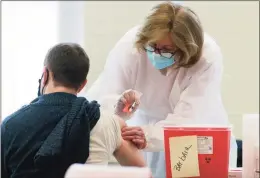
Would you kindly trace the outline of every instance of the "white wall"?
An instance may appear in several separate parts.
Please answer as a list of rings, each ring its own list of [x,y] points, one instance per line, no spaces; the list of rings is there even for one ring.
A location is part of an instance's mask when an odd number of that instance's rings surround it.
[[[22,2],[4,1],[2,4],[2,49],[1,53],[2,61],[2,97],[1,114],[0,119],[3,119],[18,109],[23,105],[27,104],[37,96],[38,84],[38,80],[41,76],[42,72],[44,58],[49,48],[54,45],[60,42],[75,42],[84,45],[85,41],[84,18],[85,7],[83,1],[50,1],[42,2],[34,1]]]
[[[4,118],[18,109],[23,105],[27,104],[33,100],[37,96],[38,84],[38,80],[41,76],[43,65],[43,61],[48,49],[58,42],[58,2],[54,1],[54,2],[49,1],[43,2],[34,2],[30,1],[26,2],[12,1],[4,1],[2,4],[2,12],[1,16],[2,24],[2,39],[1,37],[2,47],[1,55],[2,63],[1,69],[2,79],[2,83],[1,90],[2,94],[1,101],[1,115],[0,119]]]
[[[225,68],[225,74],[223,80],[223,99],[231,120],[235,127],[235,135],[241,139],[241,133],[242,113],[258,113],[259,103],[258,99],[259,83],[259,7],[258,2],[219,2],[215,1],[211,2],[207,1],[203,2],[191,2],[185,1],[184,3],[196,11],[200,17],[206,31],[214,37],[221,47],[225,58],[224,66]],[[87,1],[85,5],[85,48],[91,59],[91,69],[89,77],[89,85],[91,85],[98,76],[102,70],[108,53],[123,34],[131,27],[141,22],[153,5],[158,4],[158,1],[139,1],[125,2],[115,1],[101,2]]]
[[[85,42],[85,13],[84,15],[85,9],[85,2],[83,1],[59,1],[58,6],[59,4],[59,9],[58,13],[59,17],[58,30],[58,38],[59,42],[70,42],[77,43],[84,46]]]

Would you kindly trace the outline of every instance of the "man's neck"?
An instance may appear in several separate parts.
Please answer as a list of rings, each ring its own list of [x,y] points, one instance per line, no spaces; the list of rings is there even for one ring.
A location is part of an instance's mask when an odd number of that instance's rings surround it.
[[[60,86],[56,86],[58,87],[46,87],[44,93],[45,94],[47,94],[59,92],[67,93],[75,95],[77,95],[77,91],[74,89],[64,87]]]

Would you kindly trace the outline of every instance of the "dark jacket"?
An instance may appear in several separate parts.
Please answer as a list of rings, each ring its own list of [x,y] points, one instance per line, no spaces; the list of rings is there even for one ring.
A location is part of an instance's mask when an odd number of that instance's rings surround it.
[[[89,155],[89,142],[90,132],[97,122],[100,116],[99,105],[95,102],[88,102],[85,98],[66,93],[52,93],[54,94],[43,95],[36,99],[30,104],[22,108],[5,119],[1,126],[1,150],[2,178],[63,178],[66,170],[72,163],[85,163]]]

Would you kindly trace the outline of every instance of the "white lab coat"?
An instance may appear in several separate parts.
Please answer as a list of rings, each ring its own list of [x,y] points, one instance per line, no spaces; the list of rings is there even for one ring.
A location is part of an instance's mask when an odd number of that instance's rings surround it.
[[[222,55],[219,47],[211,37],[205,34],[205,37],[202,56],[199,62],[193,67],[188,69],[184,68],[176,69],[168,76],[164,76],[156,69],[152,65],[147,58],[146,53],[138,53],[134,47],[134,43],[139,26],[129,30],[119,41],[112,50],[108,56],[104,70],[100,76],[87,93],[87,97],[97,100],[102,103],[105,102],[106,98],[113,95],[119,95],[127,89],[133,89],[142,92],[141,103],[140,107],[128,122],[129,125],[142,126],[146,135],[148,145],[144,154],[148,164],[152,169],[154,178],[165,178],[165,173],[164,145],[162,125],[176,122],[190,124],[206,124],[229,125],[227,114],[222,103],[221,96],[222,60]],[[236,168],[237,146],[234,138],[232,137],[230,165]],[[169,120],[165,119],[170,112],[174,116]]]

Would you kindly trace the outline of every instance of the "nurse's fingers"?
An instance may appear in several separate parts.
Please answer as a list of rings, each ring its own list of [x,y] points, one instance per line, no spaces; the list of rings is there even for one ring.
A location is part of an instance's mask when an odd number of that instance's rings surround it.
[[[125,97],[121,97],[120,100],[122,102],[125,104],[127,104],[127,99],[126,101]]]
[[[144,136],[136,135],[122,135],[122,138],[125,139],[145,139],[145,137]]]
[[[127,130],[129,131],[124,131],[122,132],[122,136],[132,136],[136,135],[136,130]]]
[[[141,131],[131,130],[133,131],[128,131],[122,132],[122,136],[139,136],[144,137],[144,133]]]
[[[128,102],[132,104],[133,98],[134,98],[133,94],[134,92],[130,90],[128,90],[124,92],[123,95],[123,96],[127,101]]]
[[[140,139],[139,137],[139,139],[135,138],[132,140],[135,144],[144,144],[145,142],[145,140],[144,139]]]
[[[136,97],[135,98],[135,93],[132,89],[128,94],[131,102],[134,102]]]
[[[124,136],[122,137],[125,141],[126,140],[134,142],[135,140],[135,144],[144,143],[145,142],[145,138],[144,137],[136,136]]]
[[[130,103],[130,101],[129,103],[130,97],[128,93],[124,93],[122,98],[125,100],[125,104]]]
[[[136,145],[138,149],[144,149],[146,147],[146,143],[147,144],[145,139],[133,139],[132,142]]]
[[[127,103],[131,104],[135,102],[136,100],[135,92],[132,90],[128,90],[124,92],[123,95],[123,96],[127,102]]]
[[[121,137],[132,136],[134,138],[145,138],[145,137],[144,133],[140,132],[128,131],[130,132],[126,132],[121,134],[123,136]]]
[[[135,136],[123,136],[121,137],[125,140],[130,140],[131,142],[134,138],[135,140]]]
[[[132,126],[134,127],[128,126],[130,127],[126,127],[122,128],[122,130],[123,132],[128,131],[137,130],[138,131],[143,130],[139,127]]]

